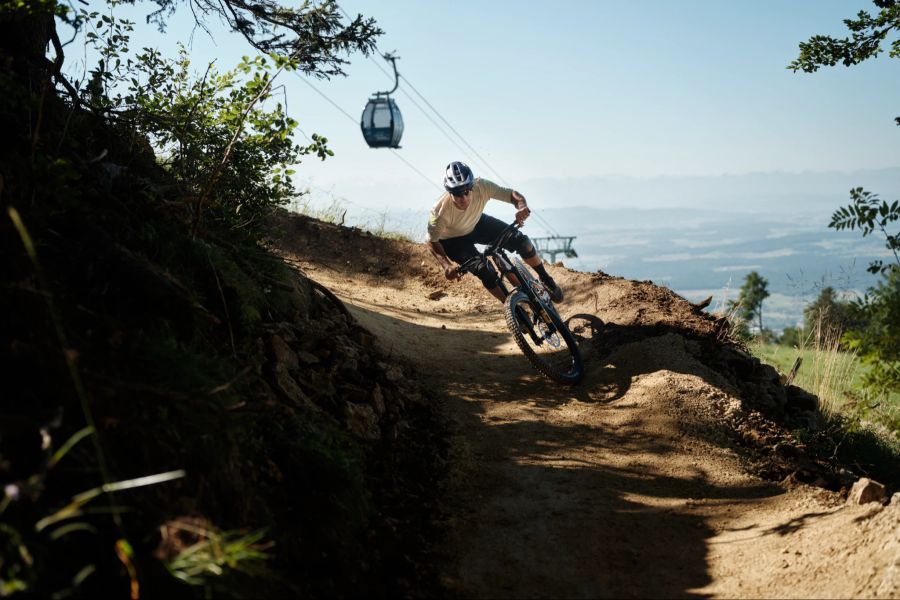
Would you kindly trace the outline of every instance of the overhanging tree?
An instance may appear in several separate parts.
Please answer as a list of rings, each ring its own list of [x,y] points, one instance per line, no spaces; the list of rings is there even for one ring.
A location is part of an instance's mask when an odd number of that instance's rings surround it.
[[[877,232],[884,238],[886,247],[892,260],[875,260],[868,267],[869,271],[882,277],[881,281],[860,300],[852,305],[852,317],[866,326],[853,328],[847,333],[847,339],[870,368],[866,380],[872,389],[880,392],[900,390],[900,320],[897,313],[900,301],[900,233],[896,225],[900,218],[900,201],[883,200],[877,195],[859,187],[851,190],[851,203],[834,211],[829,227],[836,229],[860,230],[864,237]],[[883,45],[890,45],[889,58],[900,58],[900,3],[896,0],[872,0],[878,12],[861,11],[853,18],[844,20],[850,35],[842,38],[817,34],[801,44],[799,56],[787,67],[793,71],[816,72],[820,67],[842,65],[849,67],[879,56],[883,51]],[[896,117],[895,122],[900,126],[900,117]]]
[[[195,234],[208,207],[226,204],[226,208],[241,210],[241,222],[249,222],[247,208],[281,204],[294,192],[290,184],[290,167],[303,154],[331,155],[324,138],[314,135],[311,145],[298,148],[289,137],[297,122],[287,117],[282,106],[264,111],[258,107],[271,96],[274,77],[267,68],[295,70],[321,79],[343,74],[347,54],[357,51],[368,55],[381,31],[369,17],[346,18],[336,2],[329,0],[292,7],[267,0],[147,0],[148,20],[162,29],[177,7],[190,10],[199,27],[212,19],[226,22],[263,56],[254,61],[250,80],[242,83],[243,97],[226,98],[228,85],[217,91],[206,78],[195,83],[176,78],[162,78],[155,85],[140,78],[141,69],[151,78],[172,66],[156,59],[154,74],[139,56],[128,57],[129,24],[101,11],[83,10],[55,0],[24,0],[0,5],[0,111],[0,191],[5,188],[4,203],[21,205],[26,198],[42,201],[33,188],[48,181],[47,168],[60,165],[57,142],[45,139],[53,129],[66,131],[74,108],[127,129],[132,137],[147,135],[157,152],[169,150],[154,142],[176,140],[177,155],[193,161],[178,160],[180,166],[196,163],[197,169],[186,176],[182,169],[172,172],[183,186],[180,200],[188,205]],[[90,24],[86,42],[101,45],[98,63],[87,85],[78,90],[63,76],[64,49],[55,26],[63,21],[78,30]],[[205,102],[212,92],[221,108],[213,128],[203,121]],[[264,191],[270,200],[246,199],[249,190]],[[154,94],[179,81],[182,93]],[[181,112],[176,109],[174,99],[183,99]],[[114,0],[109,4],[133,3],[137,0]],[[198,130],[206,141],[189,134]],[[214,75],[208,67],[206,75],[212,80]]]
[[[306,2],[295,8],[270,0],[152,0],[147,20],[164,29],[166,20],[180,5],[190,10],[201,28],[210,19],[224,20],[254,48],[262,53],[290,60],[293,67],[308,75],[324,78],[344,74],[345,55],[357,51],[367,54],[375,48],[375,38],[382,33],[373,20],[359,15],[347,22],[342,20],[343,14],[336,1]],[[79,102],[78,95],[62,74],[64,47],[59,38],[56,26],[57,20],[65,21],[77,29],[83,24],[82,17],[66,3],[55,0],[22,0],[0,3],[0,83],[7,94],[15,88],[18,95],[31,96],[27,119],[20,118],[8,100],[0,106],[4,129],[23,135],[33,132],[44,109],[51,79],[66,89],[74,102]],[[48,58],[47,48],[54,48]],[[133,5],[137,0],[124,0]]]

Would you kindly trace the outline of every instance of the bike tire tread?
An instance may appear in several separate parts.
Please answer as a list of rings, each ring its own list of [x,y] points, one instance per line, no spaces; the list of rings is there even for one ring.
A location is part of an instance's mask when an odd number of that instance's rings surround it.
[[[531,347],[525,337],[526,333],[521,330],[515,317],[515,307],[521,299],[529,300],[524,292],[516,291],[508,296],[504,304],[504,311],[507,324],[517,344],[532,366],[543,375],[556,382],[568,385],[574,385],[580,382],[583,377],[583,365],[576,341],[563,322],[551,314],[551,319],[558,322],[554,323],[563,339],[569,352],[572,356],[574,365],[572,371],[566,372],[552,366],[538,356]]]

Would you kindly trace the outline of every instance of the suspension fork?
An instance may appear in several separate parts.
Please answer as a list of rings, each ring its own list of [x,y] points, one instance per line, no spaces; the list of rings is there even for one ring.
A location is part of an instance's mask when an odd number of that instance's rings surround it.
[[[524,279],[523,286],[519,288],[529,297],[530,303],[535,310],[534,321],[533,325],[540,323],[545,328],[548,335],[556,334],[558,330],[551,319],[550,310],[538,296],[539,292],[532,288],[530,281]],[[515,276],[519,274],[520,269],[527,269],[524,263],[518,262],[518,266],[513,266],[510,275]],[[517,279],[522,279],[531,275],[528,271],[522,274]],[[531,331],[536,343],[541,343],[535,334],[532,326]]]
[[[495,251],[490,253],[490,257],[499,271],[499,286],[507,298],[512,292],[508,288],[505,282],[506,279],[515,287],[512,289],[522,289],[522,283],[516,273],[514,268],[507,258]],[[515,307],[516,316],[526,330],[526,333],[533,339],[536,344],[540,344],[540,338],[534,328],[534,324],[527,314],[522,311],[519,307]]]
[[[495,249],[491,254],[491,256],[500,273],[501,285],[508,296],[508,293],[503,283],[504,278],[507,279],[514,288],[522,289],[522,282],[518,276],[512,264],[506,256]]]

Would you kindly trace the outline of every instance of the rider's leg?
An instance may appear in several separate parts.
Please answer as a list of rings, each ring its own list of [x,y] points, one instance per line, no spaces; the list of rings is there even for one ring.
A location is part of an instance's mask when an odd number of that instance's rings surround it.
[[[495,241],[502,231],[506,228],[507,224],[499,219],[486,214],[482,214],[471,234],[470,234],[476,244],[489,244]]]
[[[564,294],[561,288],[555,281],[551,275],[547,272],[543,262],[538,254],[528,259],[525,259],[526,264],[532,267],[538,275],[541,281],[547,289],[553,301],[557,303],[562,302],[564,298]]]
[[[554,302],[561,302],[564,297],[562,290],[546,270],[543,261],[528,237],[520,232],[510,240],[510,250],[518,253],[522,258],[526,264],[533,268],[548,291]]]
[[[505,302],[506,298],[506,294],[503,291],[499,285],[492,288],[488,288],[488,291],[493,295],[501,302]]]
[[[464,262],[469,258],[478,254],[473,235],[469,235],[446,239],[440,242],[449,258],[458,264]],[[500,286],[499,276],[491,263],[483,259],[480,264],[472,271],[481,281],[485,288],[500,301],[505,301],[506,296]]]
[[[498,274],[491,263],[487,260],[483,260],[481,264],[472,272],[479,278],[486,289],[495,297],[502,302],[506,300],[506,295],[500,286],[500,279]]]
[[[553,281],[552,277],[547,272],[543,261],[539,255],[535,253],[534,255],[528,258],[523,258],[525,263],[532,267],[538,274],[542,282],[547,283],[547,281]]]

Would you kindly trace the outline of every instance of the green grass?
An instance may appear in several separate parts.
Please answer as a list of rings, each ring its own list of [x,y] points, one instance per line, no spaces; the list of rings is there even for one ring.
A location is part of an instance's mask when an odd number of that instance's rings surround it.
[[[859,395],[853,390],[858,389],[863,372],[856,355],[836,349],[818,348],[813,347],[799,348],[772,343],[757,343],[751,344],[751,351],[762,361],[775,367],[784,374],[789,374],[797,358],[801,359],[801,365],[794,379],[793,384],[819,396],[823,411],[840,413],[845,412],[853,403],[853,398]]]
[[[751,343],[751,350],[760,360],[775,367],[782,373],[788,374],[798,356],[802,361],[793,383],[819,397],[821,410],[828,417],[838,417],[864,425],[870,425],[895,440],[900,439],[900,393],[877,396],[867,393],[862,384],[866,369],[853,352],[846,352],[839,348],[836,338],[815,343],[815,339],[809,344],[799,348],[772,343]]]
[[[873,398],[860,385],[866,370],[854,353],[841,350],[838,335],[814,336],[810,335],[799,348],[771,343],[750,343],[751,350],[760,360],[773,366],[783,373],[789,373],[797,358],[801,358],[802,362],[793,383],[818,396],[825,423],[821,431],[799,431],[795,432],[811,449],[814,455],[847,466],[859,476],[868,476],[888,485],[900,485],[900,393]]]

